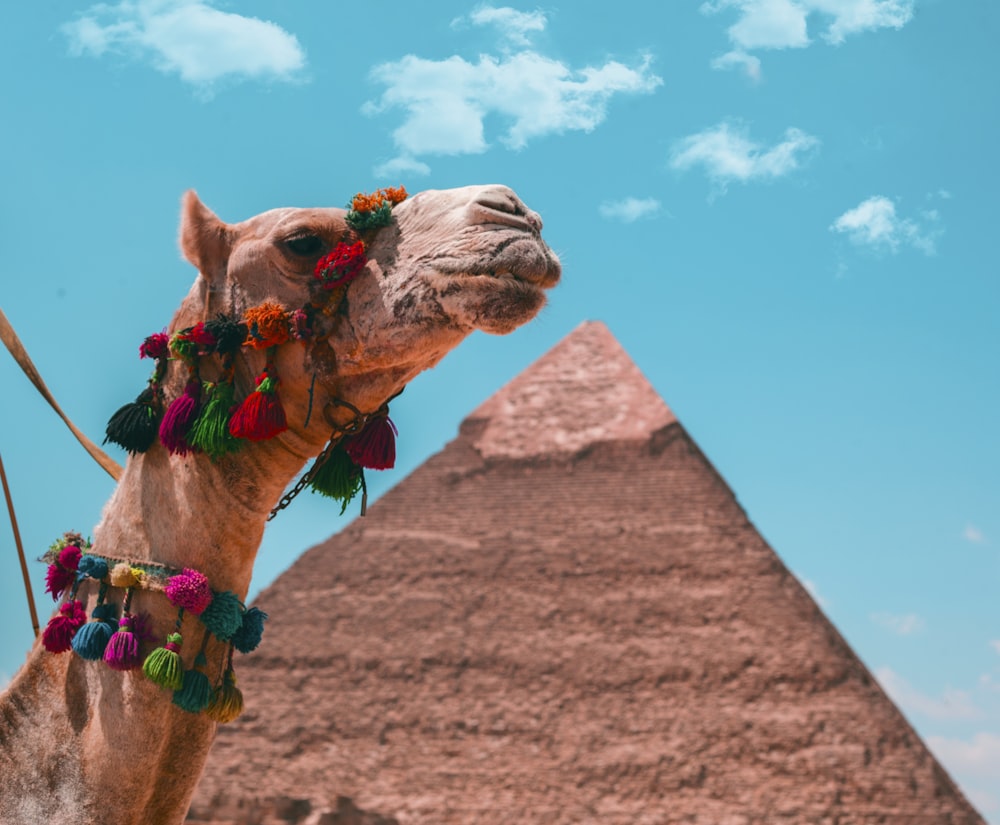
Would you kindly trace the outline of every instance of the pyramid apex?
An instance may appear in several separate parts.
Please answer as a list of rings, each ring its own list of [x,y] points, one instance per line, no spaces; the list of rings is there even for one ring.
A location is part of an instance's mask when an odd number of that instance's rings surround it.
[[[677,420],[607,327],[601,321],[585,321],[553,348],[476,409],[466,420],[486,422],[475,442],[476,449],[485,457],[523,458],[533,456],[576,452],[594,443],[613,441],[645,441],[658,430]]]

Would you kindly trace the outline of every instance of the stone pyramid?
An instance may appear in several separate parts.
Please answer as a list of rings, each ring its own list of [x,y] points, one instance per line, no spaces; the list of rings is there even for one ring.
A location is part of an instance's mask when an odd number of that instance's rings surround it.
[[[456,438],[338,535],[307,552],[257,601],[272,617],[262,646],[238,670],[249,709],[237,723],[222,728],[189,818],[190,822],[439,825],[482,823],[768,825],[772,823],[982,825],[982,820],[814,602],[757,532],[725,483],[605,327],[587,322],[468,417]]]

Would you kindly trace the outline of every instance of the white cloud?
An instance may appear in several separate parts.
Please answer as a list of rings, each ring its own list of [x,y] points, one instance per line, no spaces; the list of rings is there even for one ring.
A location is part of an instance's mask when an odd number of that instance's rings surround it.
[[[923,629],[925,624],[922,618],[915,614],[895,615],[882,612],[873,614],[870,617],[873,622],[895,634],[903,636],[910,635]]]
[[[723,122],[716,126],[682,139],[674,144],[671,155],[670,167],[684,171],[699,166],[703,167],[710,178],[724,187],[731,181],[744,182],[773,179],[786,175],[799,168],[801,156],[818,147],[820,140],[796,128],[787,128],[783,140],[770,147],[751,141],[745,125]]]
[[[972,775],[1000,780],[1000,735],[988,732],[979,732],[973,736],[972,740],[952,739],[940,736],[930,736],[927,741],[929,746],[940,759],[956,772],[960,771]]]
[[[662,207],[661,202],[652,197],[640,198],[630,196],[620,200],[603,202],[599,207],[599,211],[602,216],[609,219],[621,221],[625,223],[631,223],[643,218],[649,218],[659,213]]]
[[[591,131],[606,118],[608,99],[617,94],[651,93],[663,82],[650,69],[651,58],[645,58],[634,68],[612,60],[602,66],[573,69],[562,62],[528,50],[500,57],[482,55],[475,64],[455,55],[444,60],[429,60],[412,55],[374,67],[372,77],[387,88],[377,101],[368,101],[363,110],[371,116],[398,108],[405,112],[403,123],[392,133],[399,155],[394,162],[413,164],[420,155],[449,155],[482,153],[489,147],[484,120],[493,114],[507,125],[499,140],[510,149],[521,149],[533,138],[570,131]]]
[[[887,250],[895,254],[904,246],[910,246],[929,256],[936,253],[936,241],[941,234],[941,230],[928,224],[936,223],[936,215],[925,214],[923,225],[912,219],[899,217],[895,204],[888,197],[876,195],[869,198],[840,216],[830,227],[831,231],[845,233],[853,243],[883,251]]]
[[[936,720],[975,719],[981,717],[982,713],[973,703],[971,697],[967,692],[947,687],[940,698],[927,696],[913,687],[903,678],[886,666],[875,671],[875,676],[891,699],[905,711]]]
[[[736,54],[762,49],[805,48],[813,42],[809,35],[808,24],[817,18],[827,24],[821,38],[832,44],[840,44],[850,35],[885,28],[899,29],[912,19],[915,0],[709,0],[701,5],[703,14],[714,14],[730,9],[735,10],[738,16],[736,21],[726,32]],[[713,62],[713,68],[731,68],[746,64],[721,58]]]
[[[719,69],[742,68],[749,78],[755,82],[759,82],[762,76],[760,59],[742,50],[733,50],[713,60],[711,64],[712,68]]]
[[[963,531],[963,538],[971,543],[978,544],[982,544],[986,543],[986,538],[983,532],[978,528],[971,524],[968,524]]]
[[[178,74],[183,81],[205,90],[223,78],[294,80],[305,66],[305,55],[296,38],[274,23],[218,10],[207,0],[125,0],[115,5],[96,4],[77,19],[63,25],[62,30],[69,40],[71,55],[100,57],[107,53],[121,53],[152,62],[156,69],[166,74]]]
[[[470,14],[468,20],[474,25],[492,25],[498,28],[503,35],[515,45],[528,45],[530,41],[530,35],[544,30],[547,23],[546,15],[542,11],[522,12],[509,7],[493,7],[484,5],[479,7]],[[464,23],[464,18],[457,18],[452,25],[456,27]]]

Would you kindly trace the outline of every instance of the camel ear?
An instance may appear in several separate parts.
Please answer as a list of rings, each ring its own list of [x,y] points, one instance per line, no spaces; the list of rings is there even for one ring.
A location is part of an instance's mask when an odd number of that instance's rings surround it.
[[[189,190],[183,196],[182,203],[180,233],[180,244],[183,255],[191,263],[212,283],[225,275],[233,239],[232,229],[201,202],[194,190]]]

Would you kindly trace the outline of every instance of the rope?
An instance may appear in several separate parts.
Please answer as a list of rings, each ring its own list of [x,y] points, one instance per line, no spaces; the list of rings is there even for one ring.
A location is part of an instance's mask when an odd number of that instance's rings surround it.
[[[18,527],[13,504],[2,460],[0,457],[0,478],[3,488],[21,568],[34,634],[37,639],[39,633],[39,623],[29,577],[25,555]]]
[[[16,333],[2,310],[0,310],[0,338],[23,371],[39,392],[68,427],[83,447],[114,480],[119,480],[123,471],[121,466],[105,453],[75,426],[59,406],[45,384]]]

